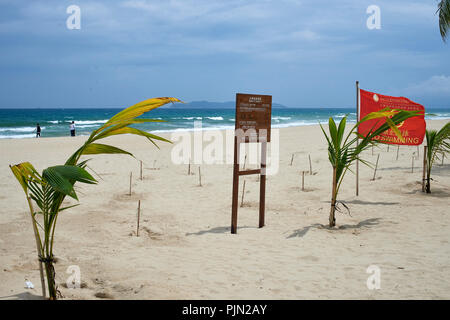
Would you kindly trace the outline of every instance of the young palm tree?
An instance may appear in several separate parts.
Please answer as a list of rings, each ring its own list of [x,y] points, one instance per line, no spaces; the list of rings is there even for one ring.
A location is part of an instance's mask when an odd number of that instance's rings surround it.
[[[55,283],[55,277],[53,247],[57,219],[60,212],[71,207],[62,208],[63,200],[68,196],[78,200],[74,187],[76,182],[95,184],[96,180],[85,170],[87,160],[78,162],[83,155],[104,154],[124,154],[134,156],[126,151],[110,145],[98,143],[99,140],[115,135],[126,134],[132,134],[144,136],[157,147],[155,140],[171,142],[163,138],[129,126],[131,125],[148,122],[162,122],[160,120],[137,118],[146,112],[171,102],[181,102],[175,98],[154,98],[143,101],[120,112],[114,116],[100,128],[92,132],[86,142],[62,165],[47,168],[41,174],[28,162],[21,163],[10,167],[12,171],[24,190],[29,207],[39,260],[43,293],[45,298],[45,284],[42,265],[44,265],[50,299],[57,299],[57,287]],[[40,209],[35,211],[33,203]]]
[[[438,4],[438,10],[437,12],[439,16],[439,23],[440,33],[443,40],[445,42],[448,35],[448,33],[450,29],[450,0],[441,0]]]
[[[426,130],[427,150],[426,157],[427,163],[426,170],[427,168],[426,192],[431,194],[431,184],[430,186],[431,178],[431,172],[434,161],[440,157],[450,152],[450,122],[438,131],[434,130]]]
[[[347,135],[344,140],[344,134],[346,127],[346,123],[347,117],[344,117],[337,127],[334,120],[330,117],[329,120],[329,136],[325,131],[321,124],[320,125],[328,143],[328,150],[329,160],[333,168],[332,193],[329,221],[329,226],[334,227],[336,223],[335,214],[338,193],[343,180],[346,173],[355,161],[360,161],[368,166],[370,164],[360,157],[361,153],[372,145],[378,142],[373,139],[390,128],[403,142],[403,138],[396,126],[403,121],[418,114],[418,112],[388,109],[385,109],[378,112],[374,112],[369,114],[353,126]],[[364,137],[357,133],[357,129],[360,123],[373,119],[383,119],[384,123],[376,129],[373,129]],[[358,146],[355,142],[360,138]]]

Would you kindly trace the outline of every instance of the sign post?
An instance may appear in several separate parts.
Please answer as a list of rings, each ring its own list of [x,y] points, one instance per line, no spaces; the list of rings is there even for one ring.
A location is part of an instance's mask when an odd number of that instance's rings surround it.
[[[237,231],[238,203],[239,181],[239,176],[243,175],[260,174],[260,195],[259,218],[259,227],[262,228],[265,223],[265,197],[266,175],[267,142],[270,142],[271,114],[272,100],[272,96],[265,95],[240,94],[239,92],[236,96],[236,116],[234,144],[233,190],[232,199],[231,233],[236,235]],[[260,169],[246,170],[240,171],[239,160],[240,162],[240,143],[253,143],[261,143],[261,165]]]

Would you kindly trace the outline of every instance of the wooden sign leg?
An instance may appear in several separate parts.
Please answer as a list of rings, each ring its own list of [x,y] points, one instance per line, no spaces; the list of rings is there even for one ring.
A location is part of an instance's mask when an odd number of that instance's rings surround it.
[[[237,226],[238,202],[239,180],[239,153],[240,145],[239,145],[236,137],[235,136],[234,147],[234,160],[233,179],[233,183],[232,206],[231,230],[232,235],[237,233]]]
[[[261,147],[261,169],[260,190],[260,200],[259,221],[259,228],[260,228],[264,227],[265,223],[265,199],[266,177],[266,160],[267,144],[266,142],[262,142]]]

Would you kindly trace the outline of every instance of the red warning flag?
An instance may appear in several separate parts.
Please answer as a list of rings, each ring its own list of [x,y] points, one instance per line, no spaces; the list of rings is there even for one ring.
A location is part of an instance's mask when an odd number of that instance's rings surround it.
[[[409,111],[420,111],[420,115],[409,118],[398,125],[398,127],[404,139],[403,143],[391,129],[389,129],[374,139],[387,144],[404,145],[420,145],[423,141],[426,128],[426,123],[424,119],[425,109],[423,106],[404,97],[395,97],[378,94],[360,89],[360,119],[361,119],[371,112],[379,111],[386,108],[406,110]],[[370,132],[382,125],[385,122],[378,119],[372,119],[359,124],[358,131],[361,135],[365,136]]]

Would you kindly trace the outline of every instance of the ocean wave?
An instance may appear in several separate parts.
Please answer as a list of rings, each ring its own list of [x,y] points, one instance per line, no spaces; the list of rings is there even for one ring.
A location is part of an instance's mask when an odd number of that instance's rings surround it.
[[[439,120],[450,119],[450,113],[433,113],[431,114],[425,115],[425,119],[434,120]]]
[[[55,120],[49,120],[51,121],[47,121],[47,122],[55,124],[61,123],[63,121]]]
[[[32,132],[37,129],[35,128],[37,127],[7,127],[5,128],[0,128],[0,132]],[[41,130],[43,130],[47,127],[41,127]]]
[[[272,125],[272,128],[283,128],[299,126],[305,126],[314,125],[318,125],[318,122],[316,121],[308,121],[304,120],[306,121],[298,121],[281,124],[278,124]]]
[[[78,125],[101,124],[107,123],[108,119],[105,120],[74,120],[75,124]],[[66,121],[67,123],[71,123],[73,121]]]
[[[291,120],[291,117],[275,116],[277,117],[272,117],[272,120]]]
[[[216,116],[218,117],[205,117],[208,119],[218,121],[224,120],[224,118],[220,116]]]
[[[180,118],[174,118],[172,119],[176,119],[191,120],[195,120],[193,119],[198,120],[202,120],[202,117],[184,117]]]
[[[100,124],[87,124],[83,125],[77,125],[76,128],[89,128],[96,127]]]
[[[197,128],[186,128],[168,129],[164,129],[147,131],[147,132],[155,134],[156,133],[163,133],[182,132],[199,131],[203,131],[222,130],[230,130],[235,128],[234,126],[230,126],[224,125],[222,126],[216,126]]]
[[[35,137],[35,134],[22,134],[20,135],[0,135],[0,139],[17,139],[30,138]]]

